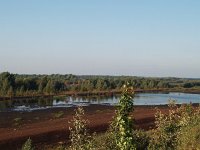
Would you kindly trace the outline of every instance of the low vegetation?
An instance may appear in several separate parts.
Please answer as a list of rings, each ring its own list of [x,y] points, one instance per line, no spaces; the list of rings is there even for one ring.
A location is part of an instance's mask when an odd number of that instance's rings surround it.
[[[13,125],[16,126],[20,126],[22,124],[22,120],[24,120],[20,117],[16,117],[18,118],[13,119]]]
[[[52,114],[53,118],[56,118],[54,119],[59,118],[63,117],[64,113],[63,111],[60,111]]]
[[[69,148],[69,150],[86,150],[93,149],[95,148],[93,142],[93,137],[90,135],[89,134],[87,128],[87,123],[88,121],[83,118],[84,116],[84,111],[82,107],[78,107],[73,118],[72,122],[71,122],[73,126],[69,128],[70,132],[70,138],[71,144]]]
[[[33,146],[32,145],[32,140],[29,138],[24,144],[22,147],[22,150],[34,150]]]
[[[152,130],[151,133],[150,140],[149,149],[156,149],[160,150],[167,149],[187,149],[184,145],[190,146],[186,143],[188,142],[184,135],[186,134],[191,135],[193,127],[197,127],[197,130],[200,130],[200,108],[196,109],[191,106],[193,105],[183,105],[180,107],[177,106],[173,103],[168,106],[170,107],[169,114],[164,114],[159,111],[159,109],[155,115],[156,122],[155,120],[156,128],[157,129]],[[198,135],[196,139],[194,137],[193,139],[195,143],[199,140],[200,140],[200,133],[197,133]],[[189,149],[197,149],[197,144],[194,148],[190,147]],[[193,135],[197,135],[194,132]],[[198,145],[200,146],[200,144],[198,141]]]

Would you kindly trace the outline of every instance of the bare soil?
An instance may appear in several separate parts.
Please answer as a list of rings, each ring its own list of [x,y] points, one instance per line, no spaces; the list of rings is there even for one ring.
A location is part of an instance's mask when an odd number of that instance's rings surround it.
[[[70,124],[69,121],[73,118],[75,106],[71,108],[59,108],[40,110],[29,112],[0,112],[0,150],[11,150],[20,149],[22,145],[29,137],[32,139],[33,143],[36,147],[40,147],[40,145],[44,145],[55,144],[63,141],[67,141],[69,136],[69,128]],[[111,106],[96,105],[84,106],[86,119],[88,119],[89,123],[88,127],[90,131],[98,133],[105,132],[108,128],[109,124],[113,117],[115,113],[115,107]],[[141,129],[147,130],[153,128],[154,128],[154,122],[155,106],[135,106],[135,109],[132,115],[135,120],[136,128]],[[162,111],[166,113],[168,110],[167,104],[163,106],[157,106]]]

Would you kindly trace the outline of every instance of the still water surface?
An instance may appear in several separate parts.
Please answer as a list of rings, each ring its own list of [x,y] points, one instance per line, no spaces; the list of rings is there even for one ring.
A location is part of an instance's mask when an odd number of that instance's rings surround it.
[[[91,104],[112,105],[116,105],[118,102],[120,97],[114,96],[112,97],[65,97],[57,99],[53,98],[44,99],[44,98],[31,99],[15,100],[10,100],[0,101],[0,111],[31,111],[35,110],[51,108],[60,107],[84,106],[86,106]],[[135,95],[134,102],[135,105],[157,105],[168,104],[169,99],[176,100],[176,103],[180,104],[183,103],[191,103],[189,102],[196,103],[200,103],[200,94],[196,94],[178,93],[170,93],[166,94],[160,93],[140,93]]]

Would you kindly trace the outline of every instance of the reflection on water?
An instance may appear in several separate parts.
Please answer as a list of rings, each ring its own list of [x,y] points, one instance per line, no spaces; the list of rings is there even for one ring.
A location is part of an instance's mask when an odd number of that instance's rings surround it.
[[[93,96],[91,97],[72,97],[52,98],[40,98],[30,99],[12,100],[8,100],[0,101],[0,111],[30,111],[34,110],[50,108],[59,107],[63,107],[82,106],[86,106],[92,104],[111,105],[115,105],[119,102],[119,97],[117,96],[110,96],[112,97],[104,96]],[[170,98],[171,99],[176,100],[177,103],[188,103],[192,102],[193,103],[200,103],[200,94],[196,94],[176,93],[163,94],[161,93],[141,93],[135,95],[134,102],[135,105],[154,105],[167,104]]]

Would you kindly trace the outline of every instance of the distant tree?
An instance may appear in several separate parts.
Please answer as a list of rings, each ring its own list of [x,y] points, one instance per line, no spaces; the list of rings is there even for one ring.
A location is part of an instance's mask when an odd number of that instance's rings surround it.
[[[19,93],[22,97],[23,96],[25,92],[24,87],[25,86],[21,86]]]
[[[53,93],[52,92],[52,83],[50,79],[47,83],[46,88],[45,86],[45,91],[49,94]]]
[[[102,90],[103,85],[102,80],[103,79],[98,79],[96,85],[96,89],[98,90]]]
[[[14,75],[9,73],[10,72],[3,72],[5,73],[1,73],[0,76],[0,92],[2,96],[8,96],[8,92],[12,87],[12,91],[14,90],[15,84],[15,79]]]
[[[10,98],[14,96],[14,92],[12,86],[11,86],[8,91],[7,94]]]
[[[191,88],[195,85],[191,83],[190,83],[186,83],[182,86],[185,88]]]

